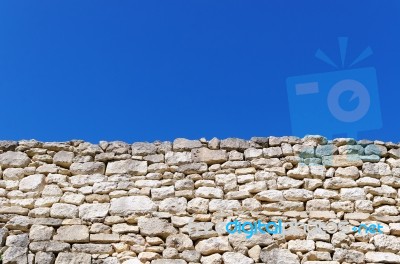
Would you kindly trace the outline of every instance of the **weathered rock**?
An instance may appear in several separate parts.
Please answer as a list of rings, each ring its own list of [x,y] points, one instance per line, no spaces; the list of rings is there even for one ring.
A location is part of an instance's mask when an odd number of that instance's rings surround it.
[[[285,189],[294,188],[298,188],[305,183],[301,180],[297,180],[289,177],[282,176],[284,177],[279,177],[277,180],[277,185],[278,189]]]
[[[207,239],[199,241],[195,247],[196,251],[200,252],[203,255],[210,255],[216,253],[223,253],[232,250],[232,248],[229,243],[227,237],[214,237]]]
[[[14,235],[12,235],[8,236],[6,242],[6,246],[11,247],[27,247],[29,243],[29,241],[28,234],[24,233],[26,234]]]
[[[191,152],[174,152],[170,151],[165,154],[165,161],[167,165],[180,165],[187,164],[192,162],[192,156]]]
[[[19,184],[19,190],[26,192],[40,192],[44,189],[45,185],[45,176],[42,174],[36,174],[25,177],[21,180]]]
[[[391,175],[392,173],[389,165],[385,163],[364,163],[362,167],[363,171],[363,176],[367,176],[381,178],[379,177]]]
[[[46,226],[40,225],[32,225],[30,229],[29,235],[29,239],[33,241],[43,241],[50,240],[52,237],[54,233],[54,229],[55,228]]]
[[[104,174],[105,168],[105,164],[102,162],[86,162],[84,163],[72,163],[70,166],[70,170],[73,175],[78,175],[97,174]]]
[[[27,264],[28,254],[28,248],[24,247],[12,247],[14,246],[7,248],[1,258],[4,264]]]
[[[37,252],[35,255],[35,264],[53,264],[55,261],[55,254],[51,252]]]
[[[5,226],[8,230],[15,230],[28,231],[30,226],[31,226],[31,220],[29,217],[23,216],[14,216],[9,220]]]
[[[70,249],[70,245],[67,243],[59,241],[53,240],[51,241],[34,241],[30,243],[29,248],[32,252],[58,252],[69,251]]]
[[[254,260],[240,253],[231,252],[227,252],[222,255],[222,258],[224,262],[224,264],[250,264],[254,263]]]
[[[113,249],[111,245],[109,244],[73,244],[72,249],[72,251],[77,252],[79,252],[91,254],[111,254],[113,253]]]
[[[58,228],[57,232],[52,239],[70,243],[89,242],[89,231],[87,226],[83,225],[73,225],[69,226],[63,226],[59,228]]]
[[[199,262],[201,257],[201,254],[198,252],[194,250],[185,250],[179,255],[181,256],[179,257],[188,262]]]
[[[124,160],[111,162],[107,164],[106,173],[106,175],[120,174],[141,175],[145,175],[147,172],[147,162],[145,161],[130,160],[128,159],[129,160]]]
[[[208,256],[205,256],[201,257],[201,263],[204,264],[222,264],[222,256],[218,253],[213,254]]]
[[[285,200],[284,196],[282,191],[274,190],[268,190],[260,192],[254,196],[257,200],[262,201],[273,202],[277,202]]]
[[[95,204],[83,204],[79,206],[79,218],[80,218],[86,221],[89,220],[89,221],[97,219],[106,217],[108,213],[110,206],[110,204],[106,203],[99,203]]]
[[[200,141],[198,140],[190,140],[183,138],[178,138],[174,140],[173,145],[173,150],[178,151],[185,151],[193,149],[202,147],[202,145]]]
[[[127,215],[138,213],[143,213],[157,210],[157,205],[149,198],[145,196],[129,196],[127,197],[115,198],[111,200],[111,205],[109,209],[109,210],[110,215],[129,216]]]
[[[284,196],[286,200],[293,201],[307,201],[313,199],[313,192],[308,190],[302,189],[289,189],[291,190],[287,190],[283,191],[283,196]]]
[[[346,188],[357,187],[357,183],[352,179],[348,178],[336,177],[332,177],[334,178],[327,179],[324,183],[324,188],[327,189],[337,189]]]
[[[174,186],[170,186],[166,187],[156,188],[151,189],[151,196],[152,200],[161,200],[170,197],[174,197],[175,191]]]
[[[316,149],[315,153],[317,157],[330,156],[336,154],[337,154],[338,148],[334,145],[318,145]]]
[[[132,155],[146,155],[155,154],[157,150],[157,148],[154,144],[145,142],[136,142],[131,145]]]
[[[365,258],[366,262],[375,263],[387,263],[396,264],[400,263],[400,256],[396,254],[392,253],[382,252],[368,252],[365,254]]]
[[[211,150],[207,148],[200,148],[198,149],[193,149],[191,152],[193,161],[196,162],[204,162],[209,165],[213,164],[222,163],[226,161],[227,161],[227,155],[226,150]]]
[[[90,254],[82,253],[72,253],[62,252],[60,253],[59,253],[56,259],[55,264],[91,264],[91,256]]]
[[[202,173],[207,172],[207,164],[205,163],[192,163],[188,164],[184,164],[179,167],[178,171],[185,174],[193,174],[197,173],[201,174]]]
[[[383,234],[377,234],[379,235],[375,235],[372,239],[372,241],[378,251],[383,252],[389,252],[396,253],[400,251],[400,238],[394,236]]]
[[[345,167],[354,166],[358,167],[363,165],[363,161],[361,159],[359,155],[351,154],[347,155],[340,155],[326,156],[322,157],[322,164],[328,167]]]
[[[242,246],[244,246],[248,248],[254,247],[254,246],[258,245],[263,247],[268,246],[274,243],[272,236],[267,233],[265,234],[254,234],[251,238],[247,238],[244,234],[233,233],[235,234],[229,234],[228,239],[230,244],[235,248]]]
[[[169,235],[166,240],[166,245],[167,247],[176,248],[179,252],[183,252],[185,250],[189,250],[194,249],[193,243],[189,236],[188,236],[184,234],[171,234],[173,235]]]
[[[179,197],[181,198],[167,198],[160,203],[159,207],[159,211],[172,213],[173,214],[181,213],[185,213],[187,206],[187,199],[183,197]]]
[[[303,179],[307,177],[311,176],[310,171],[310,170],[309,166],[302,164],[300,165],[299,163],[298,167],[297,167],[293,169],[288,171],[287,174],[290,177],[297,179]]]
[[[364,200],[365,198],[365,193],[364,189],[360,188],[342,188],[340,191],[340,195],[342,200],[351,200],[349,201]]]
[[[78,207],[74,205],[70,204],[59,203],[55,203],[51,206],[50,215],[51,217],[58,218],[74,218],[78,217]]]
[[[0,155],[0,165],[3,169],[15,167],[18,168],[22,168],[28,166],[31,161],[27,154],[26,154],[22,152],[8,151],[1,154]]]
[[[238,150],[243,151],[251,146],[249,142],[242,139],[234,138],[228,138],[220,141],[220,147],[221,149],[232,150]]]
[[[377,155],[382,157],[387,155],[387,148],[385,146],[370,144],[365,147],[365,155]]]
[[[18,146],[18,142],[17,141],[5,140],[1,140],[0,143],[0,150],[6,151],[15,150],[16,147]]]
[[[197,189],[195,194],[199,197],[211,199],[209,198],[223,198],[223,192],[221,189],[212,187],[201,187]]]
[[[266,263],[267,264],[300,264],[300,262],[298,258],[295,254],[292,254],[289,250],[285,249],[279,249],[275,248],[270,250],[267,249],[269,248],[264,248],[261,252],[260,257],[262,262]]]
[[[225,211],[232,210],[237,211],[235,210],[240,210],[241,208],[240,202],[235,200],[228,200],[216,199],[212,199],[209,204],[209,211],[212,212]]]
[[[138,221],[139,231],[140,229],[140,234],[147,236],[158,236],[164,238],[168,237],[169,235],[176,234],[177,230],[169,223],[168,222],[158,218],[150,218],[140,217]]]
[[[75,156],[73,152],[63,151],[59,151],[61,152],[57,152],[53,157],[53,163],[57,165],[68,169],[73,162],[74,156]]]
[[[315,249],[315,242],[311,240],[290,240],[288,243],[288,249],[292,252],[307,252],[311,251]]]
[[[175,259],[156,259],[151,262],[151,264],[186,264],[186,261],[185,260]]]

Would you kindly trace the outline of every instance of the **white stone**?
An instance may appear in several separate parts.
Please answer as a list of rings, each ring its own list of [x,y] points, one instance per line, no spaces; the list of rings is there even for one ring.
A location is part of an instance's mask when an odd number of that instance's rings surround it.
[[[200,187],[195,191],[196,196],[203,198],[209,198],[207,199],[214,198],[223,198],[223,192],[221,189],[212,187]]]
[[[26,192],[41,192],[45,186],[45,176],[42,174],[35,174],[26,177],[21,180],[19,184],[19,190]]]
[[[210,255],[216,253],[222,253],[233,250],[229,243],[227,237],[213,237],[211,238],[199,241],[195,247],[196,251],[200,252],[203,255]]]
[[[7,151],[7,152],[0,154],[0,166],[4,169],[13,167],[17,167],[22,168],[28,166],[31,160],[30,159],[26,153],[21,152]]]
[[[275,202],[286,200],[285,199],[283,195],[283,192],[278,190],[268,190],[260,192],[253,197],[260,201]]]
[[[400,255],[394,253],[380,252],[367,252],[365,255],[365,261],[371,263],[384,263],[399,264],[400,262]]]
[[[157,210],[157,206],[149,197],[145,196],[127,196],[129,197],[113,198],[111,201],[111,205],[109,211],[110,215],[127,216],[131,214],[137,213],[141,213],[155,211]]]
[[[254,262],[254,260],[240,253],[236,252],[227,252],[222,255],[222,258],[224,262],[224,264],[253,264]]]
[[[98,174],[104,174],[105,167],[104,163],[100,162],[85,162],[83,163],[72,163],[70,166],[70,172],[74,175],[79,175]]]
[[[106,173],[106,175],[121,174],[141,175],[145,175],[147,172],[147,161],[141,161],[133,160],[127,159],[129,160],[123,160],[111,162],[107,164]]]
[[[98,203],[94,204],[83,204],[79,206],[79,216],[82,220],[89,221],[98,219],[102,219],[106,217],[108,213],[110,207],[110,203]]]
[[[54,203],[51,207],[50,212],[50,216],[56,218],[74,218],[78,217],[78,207],[74,205],[70,204],[58,203]]]

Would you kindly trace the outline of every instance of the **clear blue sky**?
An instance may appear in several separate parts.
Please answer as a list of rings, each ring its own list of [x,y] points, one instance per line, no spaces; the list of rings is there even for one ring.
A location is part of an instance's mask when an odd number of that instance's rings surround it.
[[[375,67],[378,85],[382,128],[358,133],[358,137],[398,142],[400,138],[400,2],[395,0],[379,1],[277,1],[83,1],[0,1],[0,139],[36,139],[46,141],[62,141],[72,139],[82,139],[94,142],[101,140],[145,141],[171,140],[177,137],[195,138],[230,137],[249,138],[253,136],[284,135],[293,134],[286,81],[287,77],[335,71],[333,67],[315,58],[316,49],[322,49],[333,61],[341,63],[337,39],[343,36],[348,37],[347,58],[351,61],[370,45],[374,54],[352,68]],[[318,132],[325,122],[317,121],[305,130],[310,134]],[[357,107],[358,102],[344,95],[344,108]]]

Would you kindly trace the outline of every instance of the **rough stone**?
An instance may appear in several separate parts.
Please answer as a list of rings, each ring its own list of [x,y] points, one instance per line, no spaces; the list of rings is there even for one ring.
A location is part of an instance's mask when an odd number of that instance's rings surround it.
[[[158,218],[147,218],[143,217],[138,220],[138,224],[139,228],[141,234],[147,236],[158,236],[164,238],[164,239],[170,235],[178,233],[177,232],[177,230],[169,223],[168,222]]]
[[[198,140],[190,140],[183,138],[178,138],[173,141],[173,150],[178,151],[185,151],[193,149],[202,147],[202,145],[200,141]]]
[[[75,156],[73,152],[63,151],[59,151],[61,152],[57,152],[53,157],[53,163],[57,165],[68,169],[73,162],[74,156]]]
[[[87,226],[83,225],[72,225],[68,226],[63,226],[59,228],[58,229],[56,234],[54,235],[53,239],[69,243],[89,242],[89,230]]]
[[[45,176],[42,174],[35,174],[26,177],[21,180],[19,184],[19,189],[20,191],[29,192],[40,192],[44,189],[45,185]]]
[[[99,203],[95,204],[83,204],[79,206],[79,218],[83,219],[84,220],[94,220],[99,218],[101,219],[106,217],[108,213],[110,206],[110,204],[106,203]]]
[[[194,149],[191,151],[193,160],[195,162],[204,162],[209,165],[214,164],[222,163],[226,161],[227,161],[227,155],[226,150],[211,150],[207,148],[200,148],[198,149]]]
[[[147,162],[145,161],[129,160],[119,160],[121,161],[116,161],[108,163],[106,170],[106,175],[120,174],[141,175],[145,175],[147,172]]]
[[[365,258],[366,262],[373,263],[387,263],[396,264],[400,263],[400,257],[398,254],[383,252],[368,252],[365,254]]]
[[[222,258],[224,262],[224,264],[250,264],[254,263],[254,260],[240,253],[231,252],[227,252],[222,255]]]
[[[97,174],[104,174],[105,168],[105,167],[104,163],[100,162],[87,162],[83,163],[72,163],[70,166],[70,170],[73,175],[78,175]]]
[[[154,144],[145,142],[136,142],[131,145],[132,155],[148,155],[155,154],[157,150],[157,148]]]
[[[22,152],[8,151],[1,154],[0,155],[0,165],[3,169],[15,167],[18,168],[22,168],[28,166],[31,161],[27,154],[26,154]]]
[[[74,218],[78,217],[78,207],[74,205],[70,204],[59,203],[55,203],[51,206],[50,215],[51,217],[58,218]]]
[[[128,215],[136,213],[141,213],[146,212],[153,211],[157,210],[157,205],[149,198],[145,196],[127,196],[129,197],[125,197],[115,198],[111,200],[111,205],[109,209],[110,215],[128,216]]]
[[[229,243],[227,237],[213,237],[208,239],[202,240],[195,246],[196,251],[200,252],[203,255],[210,255],[216,253],[223,253],[232,250],[232,248]]]
[[[271,250],[268,250],[268,248],[266,248],[261,251],[260,257],[261,261],[267,264],[300,264],[300,262],[298,258],[295,254],[292,254],[289,250],[285,249],[279,249],[275,248]]]
[[[59,253],[56,259],[55,264],[91,264],[91,256],[90,254],[82,253],[76,253],[62,252],[60,253]]]

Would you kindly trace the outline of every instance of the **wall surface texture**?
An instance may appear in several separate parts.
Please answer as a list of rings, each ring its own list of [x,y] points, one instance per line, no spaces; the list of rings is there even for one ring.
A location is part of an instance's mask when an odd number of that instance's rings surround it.
[[[294,137],[257,137],[247,140],[233,138],[205,140],[176,139],[172,142],[139,143],[107,142],[93,144],[77,140],[66,142],[0,141],[0,253],[3,263],[76,264],[98,263],[111,264],[123,263],[182,264],[188,263],[221,264],[245,264],[258,263],[279,264],[400,263],[400,145],[394,143],[344,138],[329,140],[320,136],[308,136],[302,139]],[[246,239],[251,229],[239,233],[238,223],[258,221],[264,222],[274,221],[287,227],[278,234],[258,233]],[[233,222],[232,228],[227,231],[225,227],[227,222]],[[362,224],[370,229],[359,229]]]

